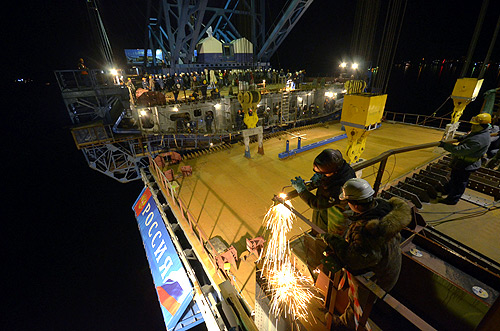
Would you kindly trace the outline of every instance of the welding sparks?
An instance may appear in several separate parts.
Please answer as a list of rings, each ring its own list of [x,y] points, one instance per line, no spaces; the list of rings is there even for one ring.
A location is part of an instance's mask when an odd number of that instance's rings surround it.
[[[271,207],[265,216],[264,221],[266,224],[266,229],[270,231],[270,236],[264,258],[263,268],[278,269],[288,255],[289,253],[289,246],[286,234],[291,230],[295,216],[292,211],[283,204],[279,203]],[[291,206],[290,202],[286,201],[287,204]]]
[[[267,275],[266,275],[272,297],[271,306],[271,312],[276,316],[280,316],[282,312],[291,316],[295,319],[303,319],[307,320],[309,314],[308,307],[308,302],[312,299],[313,295],[310,289],[312,285],[309,279],[301,275],[291,263],[288,257],[284,264],[282,264],[279,270],[269,269]]]
[[[290,250],[288,241],[286,235],[291,230],[295,216],[293,212],[283,204],[279,203],[271,207],[263,219],[270,234],[265,252],[263,264],[263,275],[268,279],[269,291],[271,294],[271,312],[276,316],[280,316],[282,312],[291,316],[295,319],[306,319],[309,313],[308,308],[308,304],[313,295],[310,289],[313,286],[309,279],[300,274],[290,260]],[[290,201],[284,201],[288,206],[292,207]]]

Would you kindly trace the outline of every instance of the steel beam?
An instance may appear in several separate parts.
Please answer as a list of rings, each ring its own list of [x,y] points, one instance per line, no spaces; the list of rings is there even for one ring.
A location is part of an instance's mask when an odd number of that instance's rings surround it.
[[[197,45],[209,28],[215,23],[213,34],[216,38],[229,42],[243,36],[233,22],[237,17],[242,15],[251,17],[252,25],[252,34],[258,34],[258,36],[247,36],[249,40],[256,41],[263,40],[264,29],[265,4],[264,0],[259,0],[259,7],[255,6],[254,0],[226,0],[224,7],[210,6],[208,0],[193,1],[183,0],[148,0],[148,11],[149,15],[147,48],[151,48],[154,54],[156,49],[161,49],[164,54],[165,61],[173,68],[180,64],[192,63],[192,58]],[[254,43],[254,49],[258,49],[262,46]]]
[[[272,30],[263,46],[261,48],[257,56],[257,61],[269,61],[269,60],[278,48],[313,1],[314,0],[292,0],[289,5],[284,11],[278,23],[270,30]]]

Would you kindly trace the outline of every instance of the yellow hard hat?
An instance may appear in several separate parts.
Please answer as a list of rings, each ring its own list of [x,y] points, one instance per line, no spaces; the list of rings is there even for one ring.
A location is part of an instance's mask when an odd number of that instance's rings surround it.
[[[491,123],[491,115],[488,113],[481,113],[471,119],[470,123],[473,124],[487,124]]]

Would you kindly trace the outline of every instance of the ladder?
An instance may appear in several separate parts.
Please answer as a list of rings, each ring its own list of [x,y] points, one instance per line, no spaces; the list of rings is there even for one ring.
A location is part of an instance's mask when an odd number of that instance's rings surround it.
[[[290,94],[291,92],[286,88],[284,88],[282,92],[281,99],[281,115],[279,119],[279,121],[280,125],[284,125],[290,121]]]

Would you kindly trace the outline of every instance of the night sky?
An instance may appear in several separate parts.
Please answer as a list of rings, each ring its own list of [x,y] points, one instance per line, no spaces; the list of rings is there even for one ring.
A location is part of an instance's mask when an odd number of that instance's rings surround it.
[[[2,218],[2,297],[3,309],[0,319],[0,330],[162,330],[163,323],[139,233],[131,207],[142,188],[142,183],[121,184],[89,168],[81,152],[76,149],[69,131],[70,121],[54,79],[53,70],[74,69],[79,58],[83,56],[90,67],[96,67],[99,62],[98,54],[93,47],[85,1],[56,1],[10,2],[2,12],[3,58],[3,153],[4,177],[3,201],[7,211]],[[423,58],[458,58],[466,55],[480,8],[479,1],[468,1],[458,6],[456,1],[409,1],[396,60],[415,60]],[[310,72],[331,71],[342,58],[349,48],[355,8],[354,2],[317,0],[311,6],[273,59],[272,65],[295,69],[304,68]],[[145,1],[112,0],[102,4],[101,12],[117,57],[122,59],[121,48],[142,48],[144,39]],[[492,6],[478,44],[475,60],[484,59],[499,12],[497,1],[490,1]],[[11,84],[16,77],[35,79],[32,84]],[[498,44],[491,60],[500,61]]]

